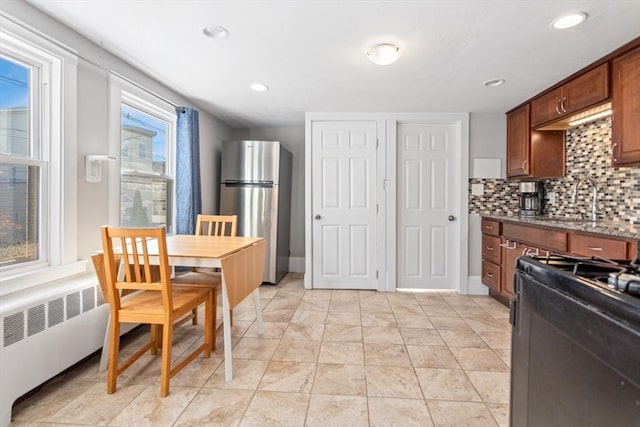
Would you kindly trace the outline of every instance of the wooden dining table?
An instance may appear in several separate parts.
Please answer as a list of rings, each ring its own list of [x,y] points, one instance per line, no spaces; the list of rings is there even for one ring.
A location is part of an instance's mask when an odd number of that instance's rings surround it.
[[[262,266],[254,265],[241,266],[246,277],[247,272],[252,273],[253,281],[249,282],[228,283],[229,279],[234,282],[235,275],[225,274],[224,266],[236,258],[241,261],[246,250],[264,239],[260,237],[201,236],[195,235],[168,235],[166,239],[169,264],[173,266],[198,267],[220,268],[222,272],[222,297],[225,381],[230,382],[233,377],[232,369],[231,310],[240,302],[253,293],[255,305],[258,334],[263,335],[264,329],[259,292],[262,275]],[[149,263],[153,265],[159,265],[159,257],[153,255],[158,253],[157,242],[149,241],[148,245],[150,256]],[[260,271],[252,271],[253,268]]]

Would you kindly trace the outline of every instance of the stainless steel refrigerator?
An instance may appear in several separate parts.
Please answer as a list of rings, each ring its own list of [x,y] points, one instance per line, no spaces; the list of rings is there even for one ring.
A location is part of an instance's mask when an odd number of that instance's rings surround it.
[[[263,282],[276,284],[287,272],[289,259],[292,154],[277,141],[232,140],[222,142],[222,156],[220,202],[220,215],[238,215],[238,236],[248,236],[265,237],[267,242],[264,277]]]

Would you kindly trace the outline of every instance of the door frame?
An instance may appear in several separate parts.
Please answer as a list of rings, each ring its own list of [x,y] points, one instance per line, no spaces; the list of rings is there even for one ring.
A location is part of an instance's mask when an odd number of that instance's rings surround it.
[[[455,166],[459,169],[453,185],[459,189],[459,196],[455,201],[455,210],[452,214],[458,218],[452,240],[457,243],[455,252],[457,256],[454,261],[452,275],[455,282],[455,290],[461,294],[468,294],[468,195],[469,163],[469,113],[396,113],[387,122],[387,141],[388,139],[387,164],[388,175],[391,183],[388,187],[386,205],[388,209],[387,215],[388,220],[386,233],[388,237],[387,242],[387,267],[390,279],[387,291],[395,292],[397,285],[397,229],[398,225],[397,210],[397,197],[398,187],[397,170],[398,124],[413,124],[446,123],[455,124],[460,143],[457,147],[458,162]]]
[[[319,121],[376,121],[378,144],[376,189],[378,208],[376,227],[376,259],[378,263],[378,272],[377,291],[396,292],[397,276],[397,178],[397,123],[455,123],[460,139],[459,152],[459,175],[457,183],[460,193],[457,205],[457,226],[454,241],[458,241],[456,269],[454,267],[455,289],[461,294],[468,294],[468,195],[469,163],[469,113],[348,113],[310,112],[305,114],[305,262],[304,285],[305,289],[312,289],[313,273],[312,256],[313,227],[312,184],[312,123]]]

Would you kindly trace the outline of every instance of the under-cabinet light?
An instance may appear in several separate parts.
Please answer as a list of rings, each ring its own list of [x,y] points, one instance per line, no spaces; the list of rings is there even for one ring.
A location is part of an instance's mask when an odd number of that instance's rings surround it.
[[[596,113],[595,114],[572,121],[568,122],[569,126],[576,126],[609,116],[613,113],[611,109]]]

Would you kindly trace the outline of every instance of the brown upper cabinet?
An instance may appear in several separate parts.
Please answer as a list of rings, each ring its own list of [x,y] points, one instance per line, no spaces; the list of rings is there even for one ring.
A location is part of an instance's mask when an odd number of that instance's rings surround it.
[[[640,47],[612,61],[612,162],[614,166],[636,164],[640,163]]]
[[[607,101],[610,95],[609,90],[609,64],[605,63],[579,76],[531,101],[531,125],[535,128],[546,123],[557,121],[586,109]]]
[[[564,131],[548,131],[540,132],[531,130],[530,113],[530,104],[527,104],[507,114],[507,178],[542,178],[563,177],[565,173],[565,154]]]

